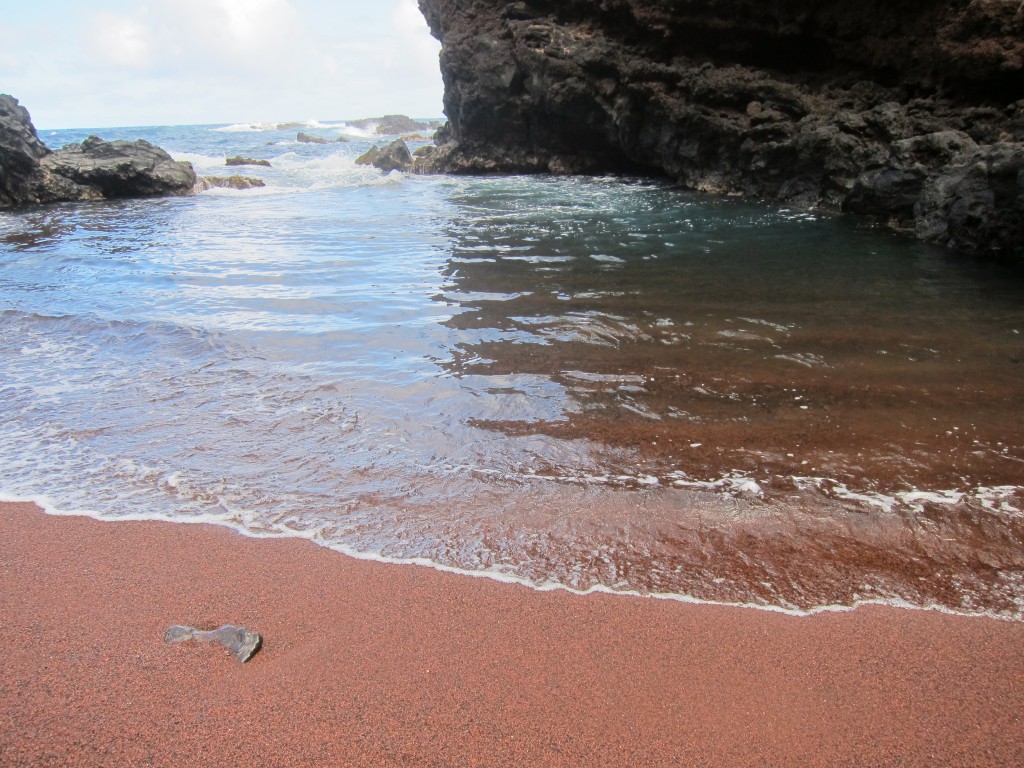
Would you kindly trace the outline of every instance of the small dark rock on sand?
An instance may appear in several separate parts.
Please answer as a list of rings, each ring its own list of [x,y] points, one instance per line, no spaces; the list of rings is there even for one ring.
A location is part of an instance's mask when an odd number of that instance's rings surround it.
[[[213,630],[202,630],[188,626],[172,625],[166,632],[164,638],[166,643],[173,644],[193,640],[205,642],[216,642],[223,646],[237,661],[243,663],[249,660],[260,648],[262,644],[262,638],[260,634],[239,626],[225,625]]]

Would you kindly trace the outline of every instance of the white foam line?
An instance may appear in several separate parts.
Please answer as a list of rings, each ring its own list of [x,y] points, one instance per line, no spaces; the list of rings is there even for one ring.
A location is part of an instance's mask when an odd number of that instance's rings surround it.
[[[103,522],[160,522],[215,525],[228,528],[248,538],[258,539],[291,538],[304,539],[330,550],[357,560],[404,566],[409,565],[425,567],[448,574],[488,579],[501,583],[521,586],[537,592],[565,591],[576,596],[598,594],[667,600],[686,604],[757,610],[796,617],[806,617],[824,613],[842,613],[851,612],[863,606],[880,605],[907,610],[934,611],[949,615],[973,618],[988,618],[1003,621],[1024,621],[1024,616],[1000,614],[982,611],[959,611],[934,603],[918,605],[899,598],[881,598],[857,600],[849,605],[832,604],[803,609],[777,605],[709,600],[678,593],[643,592],[636,590],[615,589],[604,585],[595,585],[583,590],[556,582],[538,584],[523,577],[492,570],[472,570],[442,564],[423,557],[400,558],[360,551],[346,545],[327,542],[319,538],[317,530],[299,531],[288,529],[256,531],[212,514],[204,514],[180,518],[132,513],[114,516],[90,510],[65,510],[58,507],[50,497],[44,495],[18,496],[0,492],[0,503],[33,503],[49,515],[67,517],[84,517]]]

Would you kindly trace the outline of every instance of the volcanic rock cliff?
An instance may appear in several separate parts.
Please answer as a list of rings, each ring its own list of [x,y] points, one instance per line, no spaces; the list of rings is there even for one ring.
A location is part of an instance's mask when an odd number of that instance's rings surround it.
[[[437,135],[436,169],[458,172],[616,172],[664,175],[694,189],[775,199],[794,206],[839,209],[869,215],[917,236],[962,250],[1024,259],[1024,2],[1013,0],[785,0],[561,0],[419,0],[432,32],[442,43],[441,62],[448,124]]]

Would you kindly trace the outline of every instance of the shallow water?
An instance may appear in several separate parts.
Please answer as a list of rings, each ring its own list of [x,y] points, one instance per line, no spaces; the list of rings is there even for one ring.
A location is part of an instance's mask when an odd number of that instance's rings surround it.
[[[690,194],[660,183],[626,179],[406,177],[352,164],[371,142],[351,132],[348,144],[298,145],[290,132],[234,128],[131,129],[103,137],[151,138],[206,173],[260,175],[269,186],[249,191],[216,190],[190,198],[57,206],[0,214],[0,493],[20,497],[46,495],[52,507],[102,516],[214,521],[257,535],[300,535],[360,556],[411,560],[549,587],[616,589],[800,611],[877,600],[1020,618],[1024,599],[1023,281],[1019,275],[837,219]],[[224,155],[270,158],[274,168],[224,168]],[[54,146],[85,137],[86,131],[43,134]],[[313,130],[329,138],[346,132],[341,124]]]

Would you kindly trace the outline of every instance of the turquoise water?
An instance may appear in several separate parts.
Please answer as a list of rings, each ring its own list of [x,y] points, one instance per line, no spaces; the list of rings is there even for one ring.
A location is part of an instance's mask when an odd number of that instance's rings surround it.
[[[354,165],[374,139],[337,122],[306,129],[347,143],[311,146],[266,126],[196,126],[102,131],[103,138],[148,138],[208,175],[240,173],[265,179],[264,189],[210,191],[188,198],[52,206],[0,214],[0,494],[44,498],[51,508],[104,517],[217,522],[254,535],[300,535],[349,554],[427,564],[550,588],[607,589],[799,611],[877,600],[1020,618],[1024,595],[1024,430],[1019,403],[1024,402],[1024,282],[1013,271],[958,260],[939,250],[827,216],[694,195],[662,183],[635,179],[412,177]],[[226,168],[223,158],[237,154],[270,160],[273,167]],[[51,147],[85,138],[87,131],[42,132]]]

